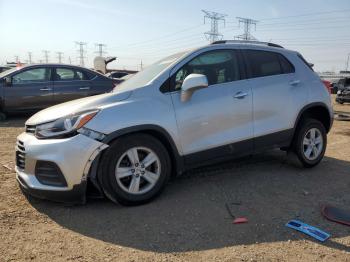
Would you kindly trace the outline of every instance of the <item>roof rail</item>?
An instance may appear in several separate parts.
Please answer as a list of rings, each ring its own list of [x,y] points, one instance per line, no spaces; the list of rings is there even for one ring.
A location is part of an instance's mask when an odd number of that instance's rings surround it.
[[[234,43],[238,43],[255,44],[260,44],[269,46],[273,47],[282,48],[284,48],[280,45],[268,42],[255,41],[245,40],[218,40],[220,41],[216,41],[210,44],[219,44]]]

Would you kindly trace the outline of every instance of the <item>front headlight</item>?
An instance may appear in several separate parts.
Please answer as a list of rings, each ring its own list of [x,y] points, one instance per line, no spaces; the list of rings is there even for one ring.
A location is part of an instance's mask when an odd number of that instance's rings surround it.
[[[337,90],[337,94],[340,95],[342,93],[340,89],[338,92]]]
[[[36,126],[36,130],[35,133],[36,137],[41,138],[50,138],[66,136],[74,133],[83,126],[95,116],[98,112],[98,110],[93,110],[91,111],[87,111],[74,114],[60,118],[54,121]]]

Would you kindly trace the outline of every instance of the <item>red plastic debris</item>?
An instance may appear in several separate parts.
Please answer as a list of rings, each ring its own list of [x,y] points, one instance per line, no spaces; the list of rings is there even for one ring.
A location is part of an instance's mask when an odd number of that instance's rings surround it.
[[[238,217],[240,218],[236,218],[233,220],[233,224],[237,224],[246,223],[248,222],[248,219],[244,217]]]

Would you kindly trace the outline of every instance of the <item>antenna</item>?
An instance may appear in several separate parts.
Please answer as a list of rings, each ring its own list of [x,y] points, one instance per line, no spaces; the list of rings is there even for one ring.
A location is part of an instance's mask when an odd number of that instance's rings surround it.
[[[211,25],[211,30],[207,32],[204,33],[206,37],[211,43],[222,39],[223,37],[223,35],[219,33],[218,27],[219,23],[219,21],[223,21],[225,27],[225,18],[227,15],[209,11],[205,10],[203,10],[201,11],[205,14],[204,19],[204,24],[205,24],[207,19],[210,19]]]

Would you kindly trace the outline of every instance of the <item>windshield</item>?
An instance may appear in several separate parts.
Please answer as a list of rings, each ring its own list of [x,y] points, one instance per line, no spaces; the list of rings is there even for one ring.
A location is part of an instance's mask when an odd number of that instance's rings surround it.
[[[178,60],[188,52],[181,52],[165,58],[147,67],[143,70],[137,73],[127,80],[118,85],[114,88],[114,92],[123,91],[124,91],[141,87],[145,86],[166,68],[174,62]]]
[[[0,78],[4,77],[13,72],[19,69],[15,67],[16,68],[9,69],[1,73],[0,74]]]

